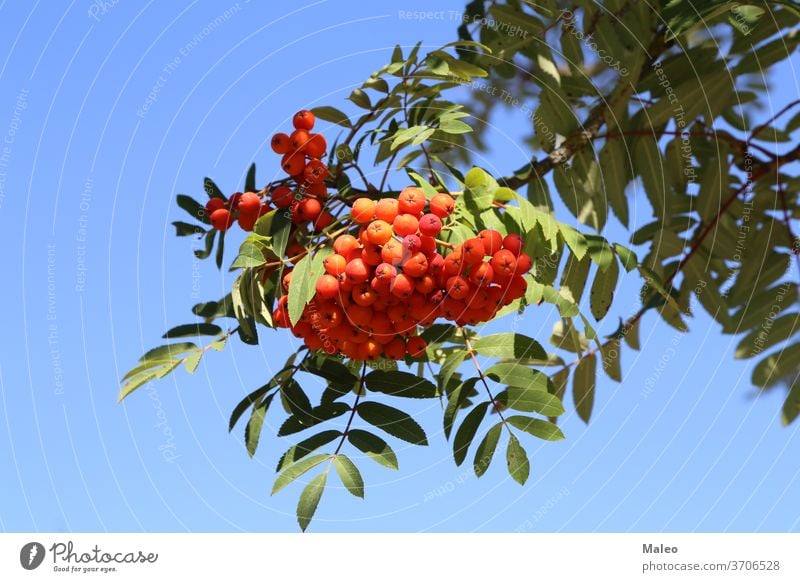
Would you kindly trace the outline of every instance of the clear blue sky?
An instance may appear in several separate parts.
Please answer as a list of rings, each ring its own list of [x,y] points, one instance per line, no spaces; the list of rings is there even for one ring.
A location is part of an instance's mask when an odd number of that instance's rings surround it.
[[[257,349],[237,344],[207,358],[194,377],[178,373],[117,405],[118,378],[169,326],[190,321],[189,307],[200,300],[219,298],[231,283],[209,262],[193,262],[190,240],[173,238],[170,222],[182,216],[173,201],[177,191],[200,195],[203,175],[211,175],[229,192],[240,185],[250,160],[260,163],[259,180],[267,180],[278,166],[264,144],[295,110],[324,103],[342,106],[350,88],[387,61],[394,43],[438,45],[454,38],[455,20],[422,22],[399,18],[398,10],[460,10],[459,1],[409,1],[402,4],[323,2],[293,4],[246,2],[227,4],[205,0],[188,3],[80,2],[0,3],[0,131],[8,141],[0,202],[0,243],[6,263],[0,296],[4,310],[4,338],[0,358],[0,530],[295,531],[296,485],[269,497],[276,459],[289,444],[265,437],[281,418],[271,414],[257,458],[249,460],[239,432],[226,433],[230,409],[282,362],[289,348],[288,333],[266,333]],[[557,444],[524,441],[532,459],[532,478],[524,488],[507,478],[502,455],[480,481],[453,463],[436,402],[416,405],[432,446],[412,450],[396,441],[402,471],[395,473],[363,462],[368,501],[353,499],[333,479],[311,528],[316,531],[730,531],[800,530],[797,462],[800,422],[785,430],[778,421],[781,393],[757,397],[749,383],[750,365],[731,358],[736,339],[722,336],[703,312],[683,337],[648,316],[642,330],[643,352],[624,351],[625,384],[600,381],[594,420],[588,428],[571,412],[562,421],[567,440]],[[501,173],[521,165],[525,153],[514,143],[524,118],[510,114],[499,117],[491,158],[480,163]],[[519,329],[546,342],[553,313],[531,309]],[[785,66],[781,86],[767,105],[776,109],[799,93],[794,72]],[[616,314],[629,315],[639,282],[626,278]],[[637,207],[635,221],[649,221],[649,209]],[[647,379],[655,385],[649,397],[641,394]],[[143,110],[154,87],[158,98]]]

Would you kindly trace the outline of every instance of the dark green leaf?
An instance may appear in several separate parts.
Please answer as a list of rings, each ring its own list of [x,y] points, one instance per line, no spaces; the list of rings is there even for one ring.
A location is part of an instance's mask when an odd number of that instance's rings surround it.
[[[297,508],[297,519],[302,531],[306,530],[314,516],[326,484],[327,476],[327,470],[311,480],[301,493]]]
[[[331,458],[329,454],[318,454],[311,457],[307,457],[285,469],[279,474],[274,483],[271,494],[273,495],[298,478],[310,470],[319,465],[323,462]]]
[[[312,113],[318,118],[322,120],[349,128],[353,126],[346,114],[336,108],[328,106],[322,106],[311,109]]]
[[[342,482],[350,493],[357,497],[364,498],[364,484],[363,479],[356,465],[346,456],[340,453],[335,456],[333,463],[336,470]]]
[[[517,438],[512,433],[507,446],[506,455],[508,471],[512,478],[520,484],[524,485],[528,478],[530,473],[530,464],[525,450],[522,446]]]
[[[198,234],[206,234],[207,230],[201,226],[180,221],[171,222],[176,229],[176,236],[182,237],[183,236],[190,236]]]
[[[596,272],[590,295],[590,308],[593,315],[598,322],[607,314],[613,300],[616,287],[618,281],[619,269],[617,261],[613,257],[608,268],[604,273],[601,269]]]
[[[283,403],[293,415],[297,417],[302,423],[311,425],[315,423],[312,416],[312,408],[310,400],[296,380],[289,378],[279,386]]]
[[[256,181],[256,167],[255,163],[252,163],[249,168],[246,176],[244,190],[246,192],[254,192],[257,190]]]
[[[473,343],[475,351],[485,356],[503,358],[529,358],[544,359],[548,356],[540,344],[530,337],[521,334],[513,333],[501,333],[480,338]]]
[[[271,399],[268,398],[261,404],[254,407],[249,421],[245,430],[245,441],[247,450],[251,458],[255,455],[264,421]]]
[[[553,423],[539,419],[516,415],[508,417],[506,421],[513,426],[543,440],[553,441],[562,440],[565,438],[561,430]]]
[[[229,431],[232,431],[238,421],[247,409],[262,398],[270,389],[274,388],[274,385],[268,384],[254,391],[237,404],[231,415],[229,423]],[[263,406],[268,407],[272,400],[275,394],[273,393],[266,397],[262,403]]]
[[[396,470],[399,468],[397,457],[391,447],[380,437],[369,432],[358,429],[351,429],[348,433],[348,438],[350,443],[366,455],[385,467]]]
[[[177,205],[188,213],[193,218],[206,224],[210,224],[210,219],[207,215],[205,207],[191,197],[183,194],[178,194],[176,198]]]
[[[485,416],[489,406],[489,402],[484,402],[475,406],[467,415],[457,431],[453,441],[454,458],[456,465],[461,465],[465,459],[469,448],[481,423]]]
[[[473,462],[473,466],[476,476],[480,477],[488,470],[498,443],[502,428],[502,423],[498,423],[489,430],[479,444]]]
[[[278,436],[285,436],[297,433],[310,427],[332,419],[342,415],[352,410],[348,405],[342,402],[330,402],[315,407],[311,410],[310,419],[305,419],[303,423],[299,418],[293,415],[288,418],[281,426],[278,432]]]
[[[592,354],[581,359],[575,368],[573,382],[573,397],[576,409],[580,418],[587,424],[589,420],[593,409],[596,375],[596,356]]]
[[[188,324],[177,326],[164,333],[163,338],[170,339],[197,336],[214,336],[222,334],[222,329],[217,325],[209,323],[197,323],[193,324]]]
[[[359,416],[367,422],[402,440],[419,445],[427,446],[428,442],[424,431],[418,423],[406,413],[395,408],[380,403],[367,401],[359,404],[357,410]]]
[[[366,385],[369,390],[395,396],[414,398],[434,398],[437,394],[437,390],[435,385],[426,379],[407,372],[375,370],[365,377]]]

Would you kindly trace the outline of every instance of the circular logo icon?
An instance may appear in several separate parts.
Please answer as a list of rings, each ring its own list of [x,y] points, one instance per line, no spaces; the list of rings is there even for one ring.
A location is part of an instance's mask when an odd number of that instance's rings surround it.
[[[46,552],[44,546],[37,542],[29,542],[23,546],[20,552],[20,562],[22,567],[27,570],[33,570],[41,565],[45,557]]]

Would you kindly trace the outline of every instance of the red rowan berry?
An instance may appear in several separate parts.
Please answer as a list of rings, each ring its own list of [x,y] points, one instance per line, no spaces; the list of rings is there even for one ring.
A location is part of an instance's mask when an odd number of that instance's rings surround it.
[[[205,206],[206,215],[210,216],[214,211],[224,208],[225,202],[220,198],[216,197],[209,199]]]
[[[323,162],[317,159],[312,159],[306,166],[303,172],[305,181],[309,184],[315,184],[322,183],[328,175],[328,168]]]
[[[503,238],[503,248],[509,250],[516,256],[520,254],[524,245],[524,241],[519,235],[515,234],[510,234]]]
[[[401,299],[404,299],[410,296],[414,290],[414,281],[406,275],[400,272],[392,281],[390,288],[391,293],[395,296]]]
[[[345,272],[349,280],[356,284],[364,282],[369,278],[370,272],[369,268],[362,259],[358,258],[349,262],[345,268]]]
[[[442,223],[439,217],[432,213],[423,215],[419,221],[419,227],[420,233],[426,236],[435,237],[441,232],[442,227]]]
[[[426,202],[426,198],[423,190],[417,187],[411,186],[401,191],[398,197],[399,207],[399,212],[415,215],[420,214],[424,209]]]
[[[289,137],[286,133],[278,133],[273,135],[271,139],[271,147],[274,152],[278,154],[284,154],[289,153],[292,149]]]
[[[489,256],[493,255],[502,248],[503,238],[501,234],[497,231],[488,229],[482,231],[478,234],[478,238],[483,242],[485,255]]]
[[[427,346],[426,342],[420,336],[415,336],[408,339],[406,346],[406,349],[409,356],[415,359],[419,359],[425,356],[426,352]]]
[[[356,238],[349,234],[344,234],[339,236],[334,240],[333,247],[335,252],[340,255],[345,256],[354,249],[358,248],[359,244]]]
[[[356,223],[363,224],[370,222],[374,218],[376,206],[375,202],[367,198],[360,198],[355,201],[351,210],[351,216]]]
[[[240,213],[257,215],[261,207],[261,198],[255,193],[250,192],[243,194],[239,200],[238,209]]]
[[[391,224],[399,213],[399,204],[397,199],[391,198],[383,198],[377,202],[375,213],[376,218],[377,218]]]
[[[389,241],[392,237],[392,228],[389,223],[382,220],[376,220],[371,222],[367,228],[367,237],[370,243],[377,245],[382,245]]]
[[[454,199],[448,194],[439,193],[432,197],[430,203],[430,212],[439,217],[440,218],[446,218],[454,211]]]
[[[211,213],[210,218],[212,227],[220,231],[227,231],[233,223],[234,217],[228,209],[220,208]]]
[[[316,133],[318,134],[311,134],[305,145],[305,152],[309,157],[318,159],[323,157],[327,150],[327,143],[325,138],[322,134]]]
[[[516,258],[510,250],[502,249],[494,254],[490,262],[495,277],[499,277],[501,279],[506,279],[510,277],[514,274],[516,266]]]
[[[294,194],[290,188],[286,186],[280,186],[273,189],[270,193],[271,198],[276,207],[281,208],[286,208],[290,206],[294,200]]]
[[[404,236],[417,233],[419,223],[417,218],[410,214],[400,214],[393,220],[393,228],[395,233],[400,236]]]
[[[338,254],[330,254],[323,261],[323,265],[327,273],[336,277],[345,272],[346,261],[344,257]]]
[[[307,110],[299,110],[293,117],[293,126],[297,129],[310,130],[313,128],[315,121],[315,116],[311,111]]]

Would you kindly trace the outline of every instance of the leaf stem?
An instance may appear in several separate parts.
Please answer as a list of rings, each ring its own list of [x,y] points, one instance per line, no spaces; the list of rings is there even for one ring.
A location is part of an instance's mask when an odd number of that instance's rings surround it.
[[[459,328],[464,338],[466,347],[482,383],[489,398],[491,404],[497,412],[504,426],[509,432],[511,434],[513,434],[489,386],[485,376],[476,357],[476,355],[469,338],[464,328],[461,325]]]
[[[346,425],[339,442],[331,457],[332,461],[340,451],[349,433],[359,402],[364,390],[367,367],[366,360],[362,367],[358,390],[349,416]]]

